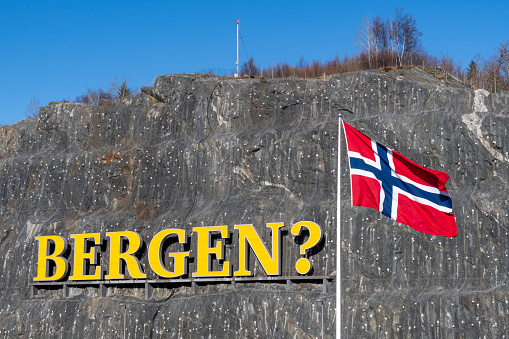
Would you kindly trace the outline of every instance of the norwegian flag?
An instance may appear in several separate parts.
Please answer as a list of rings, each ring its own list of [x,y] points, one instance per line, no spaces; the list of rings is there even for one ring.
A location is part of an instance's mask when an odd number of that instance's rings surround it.
[[[449,194],[445,188],[445,184],[449,177],[445,172],[427,169],[419,165],[400,154],[380,144],[343,122],[343,127],[345,132],[350,166],[352,201],[352,206],[364,206],[376,209],[386,216],[411,227],[418,231],[434,235],[452,237],[457,235],[457,228],[454,215],[452,213],[452,202]]]

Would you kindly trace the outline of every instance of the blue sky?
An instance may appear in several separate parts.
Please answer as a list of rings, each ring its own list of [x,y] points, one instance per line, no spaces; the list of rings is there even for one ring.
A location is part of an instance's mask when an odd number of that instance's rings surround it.
[[[241,45],[241,63],[247,59],[245,49],[261,67],[285,61],[293,65],[303,56],[307,61],[329,59],[337,55],[342,56],[356,51],[355,39],[358,28],[367,11],[379,16],[392,18],[396,7],[402,7],[415,18],[419,29],[423,32],[422,43],[426,50],[432,54],[448,53],[465,66],[478,52],[486,57],[492,54],[500,43],[509,41],[509,1],[299,1],[107,1],[13,1],[1,0],[0,6],[0,124],[11,124],[24,118],[26,107],[32,97],[37,97],[42,107],[51,101],[71,100],[89,88],[107,88],[114,78],[128,77],[131,87],[148,86],[156,75],[179,73],[190,73],[206,68],[235,68],[236,54],[236,19],[240,19],[240,29],[245,47]]]

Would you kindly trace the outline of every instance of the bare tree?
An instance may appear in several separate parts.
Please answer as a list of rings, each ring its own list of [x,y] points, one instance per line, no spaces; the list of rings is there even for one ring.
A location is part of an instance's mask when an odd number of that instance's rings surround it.
[[[100,88],[95,90],[88,88],[86,92],[82,94],[77,96],[74,101],[74,102],[78,103],[82,103],[90,105],[99,105],[99,103],[103,100],[109,101],[113,98],[111,94],[107,92]]]
[[[373,28],[373,20],[370,12],[367,12],[365,17],[362,21],[362,23],[358,30],[356,42],[360,47],[362,52],[366,52],[368,59],[368,68],[372,68],[372,59],[374,39]]]
[[[409,58],[411,62],[414,55],[418,57],[421,50],[420,37],[423,34],[417,28],[416,22],[411,14],[405,14],[402,9],[396,8],[395,18],[392,20],[385,20],[379,17],[372,18],[371,14],[368,12],[362,22],[357,34],[356,43],[360,46],[361,52],[360,58],[365,60],[367,57],[367,64],[368,68],[380,67],[380,55],[383,54],[384,60],[384,66],[386,60],[390,64],[396,63],[402,66],[408,63]]]
[[[477,88],[484,88],[486,83],[486,78],[485,74],[486,68],[486,61],[484,57],[479,53],[478,52],[474,58],[474,60],[475,64],[476,62],[478,75],[476,79],[477,80],[475,84],[473,85]]]
[[[378,64],[381,52],[386,55],[388,51],[389,37],[389,30],[387,21],[386,21],[378,16],[372,20],[372,24],[371,26],[373,35],[375,50],[375,57],[377,65],[375,66],[379,67],[380,65]]]
[[[500,46],[498,50],[498,63],[499,73],[504,89],[508,89],[509,87],[509,42],[504,43],[500,45]]]
[[[303,56],[301,56],[301,57],[297,63],[296,66],[297,68],[302,69],[306,67],[307,67],[307,63]]]
[[[420,49],[420,36],[422,36],[422,32],[418,31],[415,19],[413,18],[411,14],[404,14],[402,9],[396,9],[396,15],[394,20],[392,21],[391,28],[398,60],[400,66],[403,66],[406,62],[407,58]]]
[[[28,118],[37,118],[39,114],[39,110],[40,106],[39,100],[34,96],[33,96],[30,101],[27,105],[25,113],[25,116]]]
[[[257,75],[260,73],[259,69],[255,64],[253,56],[251,56],[248,61],[244,62],[240,70],[241,75],[244,76],[244,75],[253,76]]]
[[[439,67],[443,69],[442,70],[450,74],[452,73],[455,67],[455,63],[452,57],[447,53],[445,54],[441,52],[439,62]]]
[[[396,19],[391,20],[389,23],[389,34],[390,48],[391,60],[392,58],[394,63],[395,63],[399,62],[397,57],[399,54],[399,21],[396,15]],[[395,60],[394,56],[396,56]]]
[[[411,60],[414,53],[420,51],[421,47],[421,43],[420,38],[422,36],[422,32],[417,29],[416,21],[411,14],[406,14],[403,16],[402,29],[403,40],[405,43],[405,48],[406,58]]]

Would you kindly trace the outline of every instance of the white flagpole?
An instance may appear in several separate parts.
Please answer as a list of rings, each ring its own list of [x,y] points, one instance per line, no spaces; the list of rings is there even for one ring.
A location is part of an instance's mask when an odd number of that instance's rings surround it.
[[[341,169],[341,127],[342,123],[341,114],[338,114],[338,149],[337,154],[338,154],[337,177],[337,214],[336,218],[337,230],[337,238],[336,242],[337,246],[336,251],[336,257],[337,261],[336,270],[336,338],[339,339],[341,338],[341,260],[340,256],[341,252],[341,231],[340,227],[341,207],[340,181]]]

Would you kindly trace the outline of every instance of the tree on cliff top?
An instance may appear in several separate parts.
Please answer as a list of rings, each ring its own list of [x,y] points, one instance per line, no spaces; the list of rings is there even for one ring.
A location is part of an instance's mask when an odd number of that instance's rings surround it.
[[[37,118],[39,114],[39,110],[40,104],[38,99],[34,96],[33,96],[30,101],[27,105],[25,112],[25,116],[28,118]]]
[[[394,42],[396,45],[396,49],[400,66],[404,64],[407,58],[420,49],[420,36],[422,36],[422,32],[418,31],[415,20],[411,14],[403,14],[403,9],[396,9],[396,18],[392,22],[392,29],[394,37]]]
[[[362,21],[362,23],[358,30],[356,42],[360,47],[362,51],[363,51],[367,54],[368,64],[368,68],[373,68],[372,57],[374,48],[373,44],[374,40],[373,19],[370,13],[368,11],[365,18]]]
[[[367,60],[367,68],[374,68],[382,66],[398,64],[402,66],[412,61],[412,56],[421,51],[421,45],[420,38],[423,34],[417,28],[416,20],[408,13],[404,14],[403,9],[396,9],[395,18],[392,20],[388,19],[384,20],[377,16],[373,18],[369,11],[358,30],[357,43],[361,48],[361,52]]]
[[[497,61],[497,65],[499,69],[499,73],[502,81],[505,85],[505,89],[509,88],[509,42],[504,43],[500,45],[500,46],[497,52],[498,52]]]
[[[109,93],[100,88],[95,90],[88,88],[86,92],[82,94],[77,96],[74,101],[74,102],[78,103],[82,103],[90,105],[99,105],[100,101],[105,100],[112,100],[112,95]]]
[[[111,80],[109,93],[110,93],[119,101],[126,99],[135,95],[134,91],[130,88],[128,86],[128,78],[124,76],[120,82],[116,76],[112,82]]]
[[[251,56],[248,61],[244,62],[240,70],[240,74],[243,76],[245,75],[252,76],[258,75],[260,73],[259,68],[255,65],[253,56]]]
[[[119,89],[117,91],[117,97],[120,99],[124,99],[130,96],[131,92],[131,89],[128,88],[126,80],[123,80],[121,85]]]
[[[471,86],[472,85],[475,83],[476,83],[477,76],[479,71],[478,70],[477,63],[473,60],[472,59],[466,71],[467,72],[466,76],[468,81],[470,81]]]

